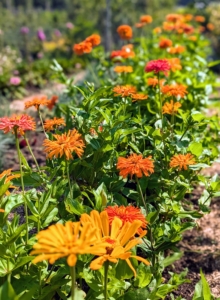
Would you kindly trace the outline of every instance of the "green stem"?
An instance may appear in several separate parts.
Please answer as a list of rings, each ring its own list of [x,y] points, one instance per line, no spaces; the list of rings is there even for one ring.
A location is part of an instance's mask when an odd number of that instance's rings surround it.
[[[24,186],[23,176],[22,163],[22,159],[21,159],[19,143],[17,130],[15,127],[14,131],[15,133],[16,147],[18,155],[20,171],[21,179],[22,193],[24,201],[25,216],[26,220],[26,246],[28,242],[28,211],[26,199],[25,195]]]
[[[179,140],[180,142],[188,130],[189,128],[189,126],[187,126],[187,127],[182,135]]]
[[[24,138],[27,144],[27,146],[35,163],[38,171],[39,171],[40,174],[41,172],[41,171],[37,161],[31,148],[28,140],[25,134],[24,137]]]
[[[71,300],[72,300],[76,299],[74,298],[75,294],[75,287],[76,277],[75,266],[71,267],[70,266],[70,271],[72,280],[71,293]]]
[[[136,175],[136,180],[139,192],[140,197],[142,200],[142,202],[145,208],[146,212],[147,215],[147,206],[144,198],[140,184],[137,176]]]
[[[71,198],[73,196],[71,182],[70,180],[69,167],[67,159],[65,162],[66,166],[66,172],[68,180],[69,187],[70,193]]]
[[[158,71],[158,83],[159,95],[160,107],[160,111],[159,111],[161,119],[162,129],[163,131],[163,120],[162,105],[161,91],[160,84],[160,75]]]
[[[38,107],[38,113],[42,126],[44,133],[46,137],[47,139],[48,137],[48,136],[44,128],[44,125],[41,113],[40,114],[40,110]]]
[[[107,299],[108,295],[108,291],[107,287],[108,283],[108,275],[109,261],[106,261],[104,264],[104,299],[107,300],[108,298]]]
[[[87,66],[92,75],[94,80],[97,85],[99,85],[99,83],[100,83],[98,78],[95,73],[91,64],[89,61],[89,59],[87,59]]]
[[[44,288],[47,284],[47,282],[55,267],[55,265],[53,264],[50,270],[50,271],[47,276],[45,280],[44,279],[45,283],[44,286],[43,286]]]
[[[41,267],[39,270],[39,299],[40,297],[42,292],[41,283],[42,282],[41,279]]]

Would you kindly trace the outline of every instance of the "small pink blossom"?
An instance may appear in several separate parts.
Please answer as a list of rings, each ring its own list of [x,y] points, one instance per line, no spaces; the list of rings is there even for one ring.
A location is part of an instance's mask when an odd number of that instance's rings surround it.
[[[10,78],[10,84],[13,85],[17,86],[18,85],[21,83],[21,78],[17,76],[14,76]]]
[[[74,28],[74,26],[71,22],[67,22],[66,24],[66,28],[70,29]]]

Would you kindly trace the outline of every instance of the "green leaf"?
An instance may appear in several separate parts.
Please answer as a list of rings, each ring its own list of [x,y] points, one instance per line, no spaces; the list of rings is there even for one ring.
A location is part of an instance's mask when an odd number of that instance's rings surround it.
[[[208,283],[201,269],[200,268],[200,272],[202,283],[202,292],[204,300],[210,300],[212,299],[211,294],[210,288]]]
[[[11,284],[7,281],[0,287],[0,299],[5,300],[17,300],[19,299],[17,295],[16,295],[14,290]]]
[[[145,265],[146,264],[141,263],[138,267],[137,272],[137,276],[134,282],[134,286],[138,286],[139,288],[143,288],[147,286],[151,281],[151,279],[153,275],[150,267]]]
[[[164,267],[166,267],[174,263],[174,262],[182,257],[184,253],[182,252],[177,252],[173,254],[174,255],[169,256],[164,259],[163,258],[163,263]]]
[[[220,64],[220,60],[214,60],[216,61],[209,62],[208,65],[209,68],[217,65]]]
[[[0,198],[4,195],[10,186],[11,184],[11,182],[8,182],[0,186]]]
[[[79,216],[85,212],[84,209],[83,205],[76,200],[70,199],[69,198],[64,201],[65,202],[65,206],[67,211],[73,214],[75,214],[79,215]]]
[[[189,146],[189,151],[193,154],[198,157],[202,154],[203,148],[202,144],[198,142],[192,142]]]
[[[42,227],[46,227],[47,226],[52,222],[54,218],[57,214],[58,212],[58,208],[56,207],[54,208],[50,211],[49,216],[48,214],[42,225]]]
[[[26,264],[35,258],[33,257],[35,256],[24,256],[26,257],[21,257],[16,260],[14,267],[12,270],[13,271],[18,268]]]
[[[17,228],[12,236],[10,236],[10,237],[5,244],[5,245],[9,245],[15,242],[16,240],[20,235],[22,231],[26,228],[26,224],[23,224],[21,225]]]

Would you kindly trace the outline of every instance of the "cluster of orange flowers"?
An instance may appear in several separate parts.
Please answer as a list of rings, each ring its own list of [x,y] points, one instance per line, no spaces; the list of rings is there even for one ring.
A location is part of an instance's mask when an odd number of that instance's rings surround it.
[[[95,210],[91,211],[90,214],[82,214],[79,222],[73,222],[69,221],[64,225],[60,223],[51,226],[47,229],[39,232],[37,235],[38,242],[33,247],[32,255],[38,255],[34,258],[33,263],[37,263],[47,259],[52,265],[57,259],[66,257],[68,266],[75,266],[78,255],[87,254],[91,254],[97,257],[90,264],[91,270],[97,270],[101,268],[106,261],[116,263],[120,260],[125,260],[133,272],[136,277],[136,272],[130,260],[132,258],[142,262],[149,266],[149,262],[143,258],[132,254],[131,249],[142,242],[141,238],[146,234],[146,227],[147,223],[144,216],[139,209],[132,206],[124,207],[124,206],[107,207],[101,214]],[[134,237],[137,233],[140,237]]]
[[[92,35],[88,37],[83,41],[78,44],[75,44],[73,47],[73,51],[78,55],[82,55],[86,53],[90,53],[94,47],[100,44],[101,43],[101,39],[100,35],[96,34],[92,34]]]
[[[117,60],[117,58],[122,58],[126,59],[127,58],[131,58],[135,57],[135,54],[133,50],[133,46],[132,44],[129,44],[122,46],[123,47],[119,50],[115,50],[111,52],[110,58],[113,59]]]
[[[117,86],[113,88],[113,92],[115,92],[114,96],[128,97],[132,98],[132,102],[144,100],[146,100],[148,97],[149,96],[142,93],[138,93],[136,87],[128,85],[124,85],[126,86]]]
[[[126,40],[130,40],[132,37],[133,31],[132,33],[132,28],[128,25],[120,25],[117,29],[117,31],[121,39]]]
[[[178,97],[178,96],[182,98],[187,94],[187,87],[181,84],[173,84],[169,85],[164,85],[161,90],[163,94],[170,97],[171,96]]]
[[[182,106],[181,103],[177,102],[174,103],[172,99],[170,103],[168,102],[167,102],[163,105],[162,110],[163,114],[168,114],[173,115],[177,113],[179,108]]]
[[[151,16],[149,15],[144,15],[140,17],[139,23],[136,23],[135,26],[136,28],[140,28],[148,24],[152,23],[153,20]]]
[[[58,99],[59,98],[55,95],[54,95],[50,98],[52,99],[49,99],[45,96],[41,96],[33,97],[32,100],[28,101],[25,102],[25,109],[27,109],[31,107],[35,107],[38,111],[40,107],[41,106],[47,106],[49,110],[52,110],[56,103],[57,103]]]

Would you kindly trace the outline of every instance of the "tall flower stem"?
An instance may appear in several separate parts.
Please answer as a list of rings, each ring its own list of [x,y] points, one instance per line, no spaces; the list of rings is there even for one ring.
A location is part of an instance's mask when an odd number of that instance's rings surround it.
[[[38,172],[41,173],[41,171],[39,167],[38,163],[30,146],[28,139],[27,138],[25,134],[24,137],[24,138],[28,148],[29,152],[30,152],[33,159],[37,168]]]
[[[46,137],[47,139],[48,137],[48,136],[44,128],[44,125],[41,113],[39,107],[38,109],[38,113],[42,126],[44,133]]]
[[[65,162],[66,166],[66,172],[68,180],[69,187],[70,193],[71,198],[73,196],[71,182],[70,180],[69,167],[67,159]]]
[[[86,63],[87,61],[87,66],[92,75],[93,78],[96,84],[99,85],[100,82],[99,81],[98,77],[96,75],[90,62],[88,58],[87,60]]]
[[[14,132],[15,132],[16,148],[18,155],[20,171],[21,178],[22,194],[24,201],[25,216],[26,222],[26,240],[25,244],[27,245],[28,241],[28,211],[26,199],[25,195],[24,186],[23,174],[22,165],[21,153],[20,150],[18,136],[17,129],[15,129]]]
[[[163,115],[162,106],[163,108],[162,103],[161,91],[160,82],[160,74],[158,71],[158,85],[159,93],[160,109],[161,124],[162,138],[164,149],[165,160],[167,163],[166,147],[164,138],[163,125]]]
[[[109,261],[106,261],[104,264],[104,299],[107,300],[108,298],[107,299],[108,293],[107,287],[108,283],[108,275]]]
[[[71,267],[70,268],[70,272],[72,280],[71,291],[71,300],[74,300],[75,299],[74,295],[75,297],[75,287],[76,277],[75,266]]]
[[[147,207],[146,202],[143,195],[142,190],[140,185],[139,180],[137,176],[135,176],[136,178],[136,180],[139,192],[140,197],[145,208],[146,212],[147,215]]]

